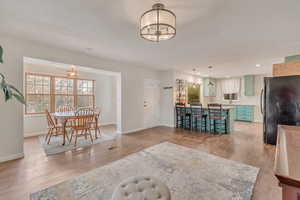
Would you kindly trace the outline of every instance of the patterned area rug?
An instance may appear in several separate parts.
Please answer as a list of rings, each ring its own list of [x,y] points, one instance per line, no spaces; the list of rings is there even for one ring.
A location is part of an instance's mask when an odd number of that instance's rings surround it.
[[[48,145],[45,141],[45,136],[39,136],[39,141],[43,148],[46,155],[51,155],[73,150],[84,147],[91,146],[91,145],[100,143],[105,141],[112,140],[116,137],[114,137],[109,135],[106,135],[102,133],[100,137],[97,138],[99,139],[94,139],[94,136],[93,138],[93,143],[91,143],[91,141],[89,137],[86,139],[83,137],[78,137],[76,147],[75,144],[75,138],[73,138],[71,143],[67,142],[66,143],[65,145],[62,145],[63,141],[63,137],[61,136],[53,136],[51,139],[50,143]],[[93,137],[94,135],[94,133],[92,133]]]
[[[50,200],[110,200],[113,192],[117,185],[123,180],[133,176],[152,176],[158,178],[168,186],[171,192],[172,200],[250,200],[259,169],[254,167],[237,162],[228,160],[206,153],[198,151],[174,144],[166,142],[154,146],[97,169],[91,171],[73,179],[31,194],[31,200],[41,200],[45,199]]]

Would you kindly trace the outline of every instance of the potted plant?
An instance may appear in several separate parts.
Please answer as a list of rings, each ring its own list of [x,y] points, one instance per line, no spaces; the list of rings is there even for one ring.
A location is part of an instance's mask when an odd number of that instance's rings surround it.
[[[25,99],[23,95],[17,88],[10,84],[6,82],[4,74],[0,72],[0,89],[3,92],[5,101],[11,100],[13,97],[18,101],[23,104],[25,104]],[[1,46],[0,47],[0,63],[3,63],[3,50]]]

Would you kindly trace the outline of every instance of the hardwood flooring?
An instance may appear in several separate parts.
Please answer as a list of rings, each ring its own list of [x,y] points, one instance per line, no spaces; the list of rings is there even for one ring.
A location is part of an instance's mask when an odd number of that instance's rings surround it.
[[[281,199],[281,189],[278,185],[277,179],[274,177],[273,170],[275,147],[273,146],[264,145],[262,141],[262,125],[255,123],[240,123],[235,123],[235,130],[231,135],[214,136],[204,133],[197,133],[184,130],[165,127],[158,127],[120,136],[115,140],[109,141],[99,144],[94,145],[90,148],[80,149],[76,151],[63,153],[46,157],[36,137],[25,139],[24,149],[25,151],[25,158],[0,164],[0,200],[14,200],[29,199],[29,194],[31,193],[77,176],[92,169],[97,168],[131,154],[142,150],[153,145],[166,141],[203,151],[228,159],[239,161],[243,163],[261,168],[252,199],[259,200],[277,200]],[[105,127],[102,131],[114,134],[114,127]]]

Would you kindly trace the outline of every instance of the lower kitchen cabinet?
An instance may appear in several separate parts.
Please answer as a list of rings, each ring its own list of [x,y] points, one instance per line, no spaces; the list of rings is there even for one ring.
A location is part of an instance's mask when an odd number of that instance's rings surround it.
[[[236,105],[235,108],[236,115],[235,116],[235,120],[238,121],[242,121],[253,122],[254,112],[254,106],[250,105]]]

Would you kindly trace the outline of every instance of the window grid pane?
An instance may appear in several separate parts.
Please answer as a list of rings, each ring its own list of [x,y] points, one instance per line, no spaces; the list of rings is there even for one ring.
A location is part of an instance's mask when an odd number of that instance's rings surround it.
[[[26,112],[29,113],[41,113],[45,112],[46,109],[50,110],[50,82],[51,80],[49,76],[30,75],[26,75],[26,98],[27,102],[26,107]]]
[[[50,110],[50,95],[38,95],[32,94],[34,95],[29,94],[28,96],[27,94],[27,100],[26,109],[27,113],[41,113],[45,112],[46,109]]]
[[[94,107],[94,80],[86,80],[74,79],[44,75],[32,74],[26,74],[26,101],[27,99],[26,112],[27,114],[44,113],[46,109],[54,113],[56,109],[61,106],[84,107]],[[76,81],[78,86],[74,88]]]
[[[77,106],[78,108],[85,107],[93,107],[94,105],[94,96],[92,95],[79,95],[77,98]]]
[[[56,111],[59,107],[64,106],[69,106],[74,107],[74,96],[64,95],[56,95],[55,98],[55,109]]]
[[[78,80],[77,85],[77,91],[78,95],[93,95],[93,81],[91,80]]]
[[[74,94],[73,87],[74,81],[73,79],[63,78],[55,78],[55,94],[59,94],[72,95]]]

